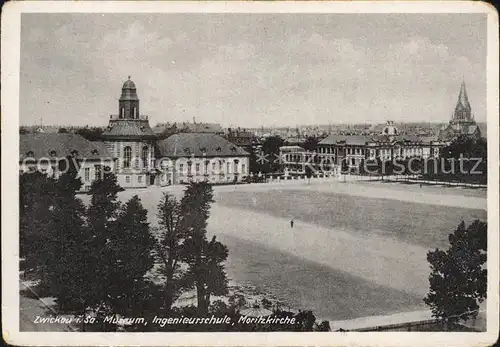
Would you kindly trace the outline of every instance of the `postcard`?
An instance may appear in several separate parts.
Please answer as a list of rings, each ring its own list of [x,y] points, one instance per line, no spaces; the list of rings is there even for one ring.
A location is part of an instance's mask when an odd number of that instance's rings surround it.
[[[356,2],[313,2],[23,1],[4,4],[2,16],[2,303],[3,339],[10,344],[28,346],[161,346],[166,345],[199,346],[413,346],[473,346],[494,344],[499,332],[499,126],[498,13],[484,2]]]

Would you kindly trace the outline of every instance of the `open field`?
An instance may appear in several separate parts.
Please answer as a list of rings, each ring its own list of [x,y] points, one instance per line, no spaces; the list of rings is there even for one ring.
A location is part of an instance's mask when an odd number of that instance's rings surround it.
[[[227,264],[228,276],[237,283],[250,283],[285,300],[292,307],[313,310],[318,317],[337,320],[421,309],[426,309],[421,299],[427,294],[429,267],[426,260],[427,251],[436,247],[446,247],[448,235],[462,219],[469,221],[475,218],[486,219],[486,199],[480,195],[466,196],[449,193],[448,188],[432,187],[405,189],[402,184],[377,183],[314,182],[310,185],[295,182],[291,184],[263,184],[216,187],[214,197],[216,201],[212,208],[208,231],[228,245],[230,253]],[[137,193],[149,212],[150,222],[156,223],[156,207],[162,193],[167,190],[180,198],[184,187],[171,187],[164,189],[128,190],[120,194],[120,199],[124,201]],[[289,223],[292,216],[296,220],[293,230]]]

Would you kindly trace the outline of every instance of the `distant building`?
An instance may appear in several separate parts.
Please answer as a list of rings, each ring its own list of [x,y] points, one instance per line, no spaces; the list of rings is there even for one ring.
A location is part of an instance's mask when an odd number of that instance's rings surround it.
[[[113,171],[115,160],[102,142],[92,142],[85,139],[82,136],[70,133],[31,133],[20,135],[20,147],[19,160],[21,173],[28,172],[39,171],[57,179],[68,167],[68,165],[72,165],[78,168],[78,176],[81,180],[83,184],[81,190],[84,191],[89,190],[92,183],[100,174],[104,170],[108,170]]]
[[[379,134],[367,136],[361,135],[330,135],[318,144],[318,153],[327,157],[338,165],[340,165],[341,161],[345,161],[350,168],[357,168],[363,160],[373,160],[378,158],[382,160],[405,159],[416,157],[422,158],[439,157],[440,149],[447,144],[435,137],[420,137],[413,135],[401,135],[398,129],[394,126],[393,122],[389,121]]]
[[[470,103],[469,102],[466,90],[465,82],[462,82],[456,106],[452,118],[447,126],[441,130],[439,136],[440,140],[450,142],[459,137],[462,136],[470,137],[476,139],[481,138],[481,131],[479,127],[476,123],[473,116]]]
[[[236,129],[228,128],[227,132],[224,136],[228,141],[250,153],[251,152],[259,149],[262,143],[259,137],[257,137],[254,133],[247,130],[238,128]]]
[[[374,160],[378,159],[385,161],[396,159],[406,159],[416,157],[420,158],[439,157],[440,149],[447,144],[434,136],[422,137],[411,135],[401,135],[392,122],[388,121],[379,134],[369,135],[343,135],[333,134],[328,136],[318,143],[316,153],[308,152],[297,146],[290,146],[282,147],[282,159],[284,168],[290,172],[302,173],[304,169],[296,170],[306,162],[321,170],[334,173],[345,162],[350,169],[357,169],[363,160]]]
[[[182,132],[201,133],[210,133],[218,135],[224,135],[224,128],[220,124],[216,123],[200,123],[194,121],[193,123],[187,122],[175,122],[171,123],[169,122],[156,124],[153,128],[154,133],[158,135],[166,132],[171,134],[176,133]]]
[[[159,184],[162,185],[187,183],[191,181],[207,181],[213,183],[222,183],[241,182],[249,173],[249,154],[241,148],[235,145],[218,135],[207,133],[179,133],[157,142],[158,167],[161,173]]]

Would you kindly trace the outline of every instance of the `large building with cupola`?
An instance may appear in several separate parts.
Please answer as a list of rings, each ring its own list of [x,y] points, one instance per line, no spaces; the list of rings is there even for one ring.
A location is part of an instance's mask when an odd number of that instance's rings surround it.
[[[243,181],[249,173],[249,153],[217,134],[202,132],[176,133],[160,140],[150,126],[148,117],[140,112],[140,102],[135,83],[129,78],[123,84],[116,114],[109,116],[108,124],[101,136],[100,141],[89,141],[77,134],[25,134],[20,137],[21,149],[20,157],[21,171],[37,170],[36,161],[44,157],[51,158],[48,165],[44,166],[46,173],[56,176],[60,175],[60,167],[57,162],[78,155],[78,162],[87,167],[80,169],[80,177],[83,183],[82,190],[88,190],[103,166],[111,170],[116,174],[119,184],[125,188],[142,188],[150,186],[163,186],[188,183],[194,181],[206,181],[214,184],[229,183],[237,183]]]

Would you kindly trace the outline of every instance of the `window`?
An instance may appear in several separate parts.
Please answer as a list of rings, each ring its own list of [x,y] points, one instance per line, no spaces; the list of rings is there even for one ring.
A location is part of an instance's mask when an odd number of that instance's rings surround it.
[[[55,157],[56,155],[56,151],[55,150],[51,150],[49,153],[49,154],[51,157]]]
[[[137,110],[135,106],[133,108],[133,114],[134,118],[137,118]]]
[[[100,175],[101,177],[101,165],[97,165],[93,166],[95,167],[95,178],[96,180],[99,179]]]
[[[233,165],[233,171],[234,173],[238,173],[238,163],[235,161]]]
[[[127,176],[125,177],[126,183],[130,183],[130,176]]]
[[[212,172],[215,172],[216,170],[216,164],[214,161],[212,164]]]
[[[84,178],[87,183],[90,179],[90,168],[85,168],[84,171]]]
[[[200,164],[198,163],[194,164],[196,165],[196,173],[197,175],[200,174]]]
[[[132,151],[131,147],[129,146],[128,146],[124,148],[124,160],[123,162],[124,168],[130,168],[131,163]]]
[[[138,183],[142,183],[142,178],[143,178],[140,174],[138,177]]]
[[[144,146],[142,149],[141,156],[143,168],[145,168],[149,167],[148,162],[149,153],[149,149],[148,146]]]
[[[124,118],[124,113],[125,115],[124,109],[122,106],[121,111],[120,118]]]
[[[230,171],[230,164],[231,163],[227,162],[226,169],[226,170],[227,175]]]
[[[182,176],[184,175],[184,164],[180,164],[179,167],[179,175]]]
[[[32,151],[28,151],[26,154],[27,157],[34,157],[34,152]]]
[[[242,164],[242,173],[246,173],[246,168],[245,164]]]

